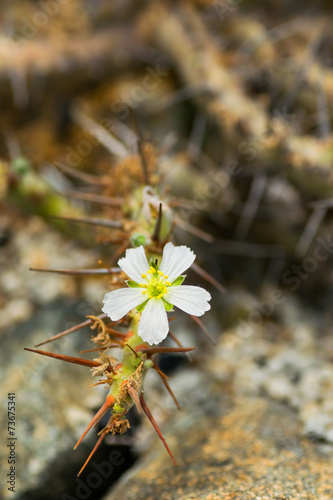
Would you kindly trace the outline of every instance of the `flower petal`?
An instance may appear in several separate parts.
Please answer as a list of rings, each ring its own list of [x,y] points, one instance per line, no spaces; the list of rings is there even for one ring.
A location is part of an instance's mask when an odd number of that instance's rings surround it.
[[[142,274],[147,272],[149,269],[149,265],[145,253],[143,246],[133,249],[127,249],[125,257],[119,260],[118,264],[125,273],[133,280],[138,283],[142,282]]]
[[[184,271],[190,267],[195,260],[196,256],[191,249],[185,246],[175,246],[170,242],[165,245],[163,252],[163,256],[160,268],[161,271],[168,276],[168,280],[171,282],[180,276]]]
[[[146,295],[143,295],[141,288],[122,288],[107,293],[104,297],[103,301],[104,305],[102,311],[108,315],[112,321],[116,321],[124,316],[132,309],[147,300]]]
[[[202,315],[211,308],[210,304],[207,302],[211,299],[211,295],[205,289],[195,286],[191,286],[182,285],[178,286],[174,286],[168,287],[167,292],[164,297],[164,299],[185,312],[191,315],[198,316]]]
[[[142,313],[139,324],[138,330],[138,334],[143,340],[151,345],[160,343],[161,341],[165,339],[169,331],[169,325],[165,308],[162,300],[151,298]]]

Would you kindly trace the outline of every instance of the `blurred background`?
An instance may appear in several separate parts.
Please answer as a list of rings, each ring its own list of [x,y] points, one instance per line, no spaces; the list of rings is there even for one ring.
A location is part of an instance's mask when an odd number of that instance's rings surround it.
[[[6,415],[8,391],[16,393],[18,441],[18,456],[15,498],[22,500],[79,498],[180,499],[201,498],[278,498],[333,499],[330,464],[333,443],[332,232],[333,143],[332,124],[333,71],[332,4],[327,1],[190,0],[186,1],[28,0],[2,0],[0,16],[0,304],[2,407]],[[96,441],[96,432],[74,453],[73,445],[106,396],[104,388],[87,389],[91,382],[89,371],[22,351],[100,312],[102,299],[111,280],[96,273],[75,276],[32,272],[28,268],[93,269],[115,264],[122,239],[118,230],[71,223],[54,216],[132,219],[136,204],[135,189],[147,181],[146,174],[175,213],[174,242],[194,248],[198,263],[213,279],[189,273],[189,282],[206,286],[213,294],[212,309],[203,321],[217,344],[213,347],[197,326],[177,313],[177,332],[183,343],[198,346],[191,362],[185,357],[161,357],[160,362],[184,410],[177,414],[153,375],[147,382],[147,399],[178,455],[180,466],[175,473],[150,427],[133,412],[130,418],[132,429],[126,437],[109,439],[95,456],[98,465],[115,449],[120,458],[107,478],[97,471],[99,481],[88,480],[91,469],[79,484],[74,478]],[[43,348],[73,356],[91,346],[88,328]],[[8,449],[2,444],[0,451],[1,469],[8,473]],[[228,417],[239,432],[226,435]],[[1,432],[5,444],[8,426],[5,418]],[[147,163],[146,171],[139,165],[142,150]],[[15,497],[3,484],[4,498]],[[111,487],[121,475],[123,479],[115,491]],[[226,497],[240,490],[244,496]],[[132,470],[132,480],[122,474]]]

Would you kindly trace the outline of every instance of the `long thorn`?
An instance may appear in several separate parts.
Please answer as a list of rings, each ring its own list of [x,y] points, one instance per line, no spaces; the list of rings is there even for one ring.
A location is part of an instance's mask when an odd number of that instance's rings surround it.
[[[107,433],[105,432],[103,433],[102,433],[94,447],[92,451],[88,457],[84,464],[77,475],[77,477],[79,477],[85,468],[100,445],[105,437]]]
[[[65,270],[49,269],[33,268],[29,268],[30,271],[41,272],[45,272],[58,274],[75,276],[84,275],[104,275],[109,274],[114,272],[117,273],[121,272],[121,268],[109,268],[111,269],[103,268],[92,269],[76,270]]]
[[[137,142],[138,152],[141,160],[141,164],[143,172],[144,182],[146,185],[150,185],[149,178],[148,166],[146,160],[146,159],[143,148],[143,144],[144,142],[142,133],[140,125],[137,117],[133,109],[134,108],[130,108],[130,112],[133,124],[138,137]]]
[[[106,400],[102,406],[98,411],[90,422],[80,438],[74,447],[74,449],[76,449],[82,441],[91,428],[97,423],[112,406],[114,403],[115,399],[112,395],[108,395],[110,396],[107,396]]]
[[[204,333],[209,339],[212,343],[214,345],[216,345],[216,341],[215,340],[211,335],[208,330],[203,323],[198,317],[191,315],[190,315],[191,317],[197,324]]]
[[[154,367],[155,371],[157,371],[160,376],[166,380],[169,380],[169,377],[162,371],[161,371],[159,367],[155,361],[153,361],[153,369]]]
[[[70,191],[66,191],[59,194],[71,198],[79,199],[90,202],[117,207],[121,207],[124,201],[120,198],[114,198],[100,195],[92,193],[82,192]]]
[[[129,395],[132,399],[137,409],[140,414],[142,413],[142,408],[141,404],[140,399],[137,392],[133,387],[129,387],[127,390],[127,391]]]
[[[91,319],[74,326],[70,328],[51,337],[51,338],[36,345],[34,346],[37,347],[58,339],[71,333],[79,330],[94,323],[95,322]],[[107,317],[107,315],[106,314],[102,314],[96,317],[100,318],[98,319],[103,319]]]
[[[162,375],[162,373],[156,363],[154,363],[153,367],[157,372],[166,388],[173,399],[175,403],[177,408],[180,410],[180,406],[170,386],[167,381]]]
[[[191,269],[210,283],[222,293],[224,294],[226,291],[225,287],[224,287],[214,278],[197,264],[193,263],[191,267]]]
[[[87,350],[80,351],[81,355],[82,353],[86,353],[100,351],[103,349],[100,347],[96,348]]]
[[[24,350],[36,353],[47,356],[52,358],[57,359],[76,364],[92,368],[93,367],[99,367],[100,363],[94,361],[88,360],[81,358],[77,358],[69,356],[57,354],[45,351],[37,350],[26,348],[24,348]]]
[[[169,335],[174,341],[178,346],[182,348],[184,347],[175,335],[174,335],[170,330],[168,335]],[[185,353],[186,356],[191,363],[192,360],[189,354],[187,353]]]
[[[77,170],[59,162],[54,162],[54,166],[63,172],[71,176],[79,179],[89,184],[98,185],[103,185],[107,184],[106,178],[102,178],[96,175],[88,174],[88,173]]]
[[[62,220],[75,223],[83,223],[92,225],[105,227],[112,228],[117,228],[122,229],[123,227],[122,223],[118,221],[109,220],[96,218],[86,217],[80,217],[62,216],[56,215],[58,216],[52,216],[49,218],[57,220]]]
[[[159,209],[158,216],[156,222],[156,223],[152,237],[152,240],[157,242],[160,241],[160,233],[162,222],[162,203],[159,204]]]
[[[129,241],[130,240],[126,239],[125,243],[122,244],[120,248],[118,248],[114,255],[112,257],[109,261],[109,267],[113,264],[124,251],[128,248]]]
[[[213,243],[215,240],[214,236],[213,236],[206,232],[186,222],[179,218],[176,218],[176,225],[182,229],[182,230],[194,235],[195,236],[209,243]]]
[[[137,353],[129,344],[125,344],[124,346],[129,348],[134,354],[136,358],[138,358],[138,354]]]
[[[106,128],[102,126],[86,114],[81,110],[77,108],[72,108],[72,117],[75,123],[85,130],[91,135],[97,139],[100,144],[101,144],[109,151],[114,155],[124,159],[128,154],[128,150],[127,146],[122,143],[119,139]]]
[[[147,405],[145,401],[142,392],[140,398],[142,408],[145,413],[153,426],[159,437],[164,445],[170,456],[175,466],[177,466],[177,464],[168,445],[159,428]]]
[[[119,332],[116,330],[109,328],[107,324],[106,327],[106,328],[108,332],[117,337],[125,339],[128,335],[128,333]]]
[[[191,347],[187,348],[183,347],[182,348],[162,347],[152,347],[148,348],[140,348],[139,351],[151,355],[159,353],[181,353],[191,351],[195,349],[195,347]]]

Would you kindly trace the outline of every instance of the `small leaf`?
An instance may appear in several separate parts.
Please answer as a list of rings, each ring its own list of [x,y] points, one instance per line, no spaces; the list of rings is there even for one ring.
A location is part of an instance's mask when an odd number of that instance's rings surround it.
[[[182,284],[185,278],[185,276],[179,276],[177,279],[172,282],[172,286],[177,286]]]
[[[163,298],[162,298],[164,305],[166,311],[172,311],[173,309],[173,305],[168,302]]]
[[[126,282],[129,287],[134,288],[139,288],[139,284],[134,281],[130,280],[127,280]]]
[[[148,299],[143,303],[141,304],[136,307],[137,311],[137,312],[141,313],[145,307],[148,301]]]

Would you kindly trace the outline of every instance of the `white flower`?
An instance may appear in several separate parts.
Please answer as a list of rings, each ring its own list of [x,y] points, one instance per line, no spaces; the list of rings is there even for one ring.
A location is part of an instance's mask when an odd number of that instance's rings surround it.
[[[127,314],[132,309],[136,308],[141,314],[138,330],[138,334],[143,340],[151,345],[160,343],[167,335],[169,330],[169,325],[166,311],[170,311],[175,306],[191,315],[200,316],[210,309],[209,301],[211,297],[209,293],[201,287],[193,286],[185,286],[181,284],[184,279],[183,272],[190,267],[195,259],[195,254],[186,246],[175,247],[172,243],[167,243],[164,248],[162,260],[160,266],[153,262],[149,265],[143,247],[126,250],[126,256],[118,261],[118,265],[132,279],[127,282],[128,288],[117,289],[106,294],[103,301],[104,305],[102,310],[115,322]]]

